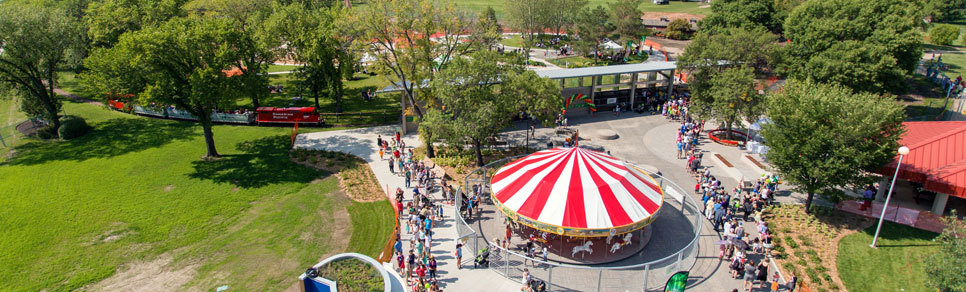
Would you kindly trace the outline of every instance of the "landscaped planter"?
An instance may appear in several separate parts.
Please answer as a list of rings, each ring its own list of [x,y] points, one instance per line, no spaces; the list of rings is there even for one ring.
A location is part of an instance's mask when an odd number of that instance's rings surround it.
[[[714,130],[708,131],[708,137],[716,143],[728,146],[742,146],[746,143],[749,138],[747,134],[739,131],[731,130],[732,137],[728,139],[728,129],[716,129]]]
[[[302,282],[303,291],[309,292],[324,291],[354,292],[391,291],[390,277],[388,273],[379,262],[367,256],[355,253],[343,253],[331,257],[324,260],[299,277]]]

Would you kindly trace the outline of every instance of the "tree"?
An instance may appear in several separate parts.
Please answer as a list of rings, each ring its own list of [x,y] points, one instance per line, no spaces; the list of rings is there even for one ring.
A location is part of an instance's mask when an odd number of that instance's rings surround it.
[[[543,5],[545,0],[504,0],[504,4],[506,15],[506,19],[512,29],[516,30],[520,34],[523,53],[526,60],[529,60],[529,54],[531,49],[536,43],[536,35],[540,33],[544,27],[542,24],[542,12],[547,8]]]
[[[690,22],[687,20],[681,18],[677,18],[669,23],[666,29],[667,37],[671,39],[680,40],[684,40],[689,39],[692,32]]]
[[[403,93],[419,119],[424,118],[420,100],[431,105],[435,102],[429,93],[416,95],[424,81],[432,81],[440,68],[447,62],[458,58],[469,50],[471,43],[463,41],[459,34],[468,30],[471,24],[463,14],[457,11],[451,2],[440,3],[433,0],[374,0],[362,9],[359,22],[365,49],[372,55],[377,57],[375,66],[390,83],[402,87]],[[434,157],[435,153],[431,143],[427,143],[427,156]],[[428,142],[432,140],[432,132],[420,133],[429,136]]]
[[[88,33],[94,47],[112,47],[117,41],[122,33],[139,30],[144,27],[155,26],[168,20],[185,14],[181,7],[187,0],[105,0],[103,1],[93,1],[88,5],[86,19],[89,28]]]
[[[114,47],[109,49],[103,48],[95,49],[85,62],[90,71],[88,80],[104,92],[119,92],[136,94],[141,104],[172,105],[197,117],[203,129],[207,152],[206,157],[219,157],[214,143],[211,114],[217,109],[234,106],[236,90],[240,87],[241,79],[227,76],[226,72],[234,68],[250,41],[245,40],[246,35],[236,28],[237,23],[227,18],[175,18],[157,27],[149,27],[135,32],[125,33]],[[125,74],[132,71],[140,72],[133,75]],[[123,80],[116,83],[110,80]]]
[[[940,24],[932,28],[929,32],[929,38],[932,43],[939,45],[952,45],[953,41],[959,38],[960,33],[960,29],[955,26],[947,24]]]
[[[542,0],[539,5],[542,11],[538,14],[540,17],[541,26],[550,29],[556,35],[569,30],[576,22],[579,14],[587,4],[588,0]]]
[[[701,30],[678,60],[678,69],[691,72],[689,83],[692,104],[689,108],[689,112],[700,118],[714,118],[725,123],[729,131],[742,117],[753,123],[762,112],[760,105],[763,97],[754,91],[754,78],[766,73],[773,62],[772,57],[776,48],[776,37],[762,27],[756,27],[752,29],[742,28],[728,28],[717,34],[710,34]]]
[[[341,66],[351,66],[355,63],[342,48],[335,31],[335,16],[338,10],[330,9],[307,10],[300,5],[293,4],[283,7],[279,7],[267,24],[287,45],[288,50],[287,54],[293,59],[304,65],[294,72],[301,86],[308,89],[314,98],[316,108],[320,107],[319,101],[320,95],[324,90],[335,102],[337,112],[342,112],[343,81],[343,75]]]
[[[421,131],[428,130],[452,143],[462,146],[466,141],[473,145],[478,166],[484,165],[481,148],[484,141],[507,127],[515,114],[520,110],[543,112],[555,101],[559,101],[559,89],[553,81],[539,77],[522,66],[495,62],[496,54],[491,51],[474,52],[469,58],[454,59],[430,85],[434,95],[440,102],[441,107],[430,108]],[[521,94],[532,94],[521,101]]]
[[[720,0],[712,2],[711,7],[712,13],[698,23],[701,30],[711,34],[715,34],[730,28],[746,28],[752,31],[756,27],[761,27],[774,33],[781,33],[783,18],[776,18],[777,15],[774,6],[776,0]]]
[[[644,35],[648,34],[649,30],[643,26],[641,19],[642,13],[638,6],[640,2],[636,0],[619,0],[610,4],[610,22],[614,25],[615,29],[613,33],[614,37],[619,43],[623,44],[629,41],[637,41]]]
[[[499,23],[494,9],[488,5],[487,9],[479,13],[477,20],[473,26],[473,31],[470,37],[472,41],[482,49],[489,50],[502,38],[502,27]]]
[[[925,0],[923,4],[923,12],[926,16],[930,16],[932,22],[949,22],[962,21],[966,16],[966,0]]]
[[[52,124],[51,132],[56,133],[61,124],[58,114],[62,104],[54,92],[57,81],[56,69],[64,63],[68,52],[81,44],[80,36],[83,32],[79,30],[80,26],[62,9],[24,5],[9,4],[0,6],[0,83],[12,87],[22,100],[21,109],[30,116],[44,119]]]
[[[786,47],[787,56],[786,69],[789,76],[800,80],[811,79],[820,83],[837,83],[858,91],[865,91],[877,93],[900,92],[905,89],[906,81],[918,63],[922,54],[921,37],[916,26],[918,13],[905,0],[830,0],[826,1],[807,1],[795,9],[789,17],[784,27],[786,35],[791,41]]]
[[[729,138],[732,133],[733,127],[741,118],[746,118],[751,123],[755,122],[761,114],[761,103],[764,97],[757,93],[754,88],[755,83],[753,69],[748,66],[734,66],[723,70],[719,74],[715,74],[710,81],[710,95],[714,97],[710,106],[712,109],[711,116],[717,120],[725,123]]]
[[[903,107],[891,99],[868,93],[854,93],[846,87],[812,82],[790,81],[783,89],[767,100],[767,116],[771,119],[771,123],[763,125],[762,134],[769,149],[766,157],[783,178],[794,186],[794,190],[807,194],[805,205],[807,211],[815,194],[820,193],[834,201],[844,196],[835,190],[842,187],[859,186],[874,180],[869,174],[892,160],[899,146],[898,139],[904,131],[902,125],[905,118]]]
[[[941,242],[939,252],[928,257],[925,262],[926,274],[930,276],[925,280],[927,284],[941,292],[966,291],[966,221],[956,218],[958,217],[954,209],[952,214],[943,218],[942,220],[945,226],[941,235],[935,240]]]
[[[574,48],[578,52],[585,55],[593,53],[596,64],[597,59],[597,51],[600,43],[614,28],[608,21],[609,13],[603,6],[598,5],[597,7],[592,9],[588,8],[582,11],[579,15],[575,27],[577,38]]]
[[[237,77],[242,79],[243,91],[248,94],[254,108],[260,107],[260,100],[269,94],[268,88],[269,84],[268,67],[277,59],[282,43],[280,38],[264,24],[270,16],[271,11],[269,10],[272,0],[194,0],[184,5],[184,8],[197,14],[209,17],[229,17],[238,22],[238,27],[245,36],[244,40],[252,42],[244,46],[245,50],[241,52],[243,57],[236,62],[236,67],[243,73]]]

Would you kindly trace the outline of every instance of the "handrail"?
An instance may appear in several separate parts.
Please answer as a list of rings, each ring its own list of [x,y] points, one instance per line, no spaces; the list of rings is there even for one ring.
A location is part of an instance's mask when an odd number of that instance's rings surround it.
[[[672,258],[679,256],[685,251],[697,244],[700,235],[700,231],[703,224],[703,220],[694,220],[698,223],[694,226],[695,234],[689,243],[679,250],[674,253],[663,258],[643,263],[625,266],[609,267],[593,267],[545,261],[539,259],[528,257],[506,249],[483,238],[484,242],[489,246],[495,247],[499,250],[537,262],[551,266],[593,270],[612,270],[631,269],[644,267],[665,261]],[[515,159],[525,155],[519,155],[495,161],[476,169],[466,176],[468,178],[473,174],[483,169],[506,160]],[[659,174],[642,169],[638,167],[638,169],[655,177],[663,179],[679,190],[684,190],[675,183]],[[682,208],[688,203],[697,208],[697,205],[693,198],[685,192],[682,192],[685,200],[681,202]],[[457,211],[457,216],[464,225],[475,233],[478,233],[470,225],[466,223],[461,214]],[[626,161],[624,162],[636,167],[637,166]]]

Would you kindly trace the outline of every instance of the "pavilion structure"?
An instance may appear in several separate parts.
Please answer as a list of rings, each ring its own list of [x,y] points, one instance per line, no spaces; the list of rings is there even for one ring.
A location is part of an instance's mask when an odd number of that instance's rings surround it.
[[[900,140],[900,144],[909,148],[911,152],[903,158],[898,175],[899,178],[916,185],[924,193],[935,193],[934,198],[924,198],[925,200],[932,199],[931,212],[940,216],[944,215],[949,199],[966,200],[966,121],[952,121],[918,122],[903,122],[906,130]],[[898,155],[895,160],[883,168],[875,171],[885,177],[884,183],[879,186],[888,186],[887,182],[894,175],[898,159]],[[885,187],[880,187],[880,192],[887,191]],[[876,197],[884,199],[884,194]]]

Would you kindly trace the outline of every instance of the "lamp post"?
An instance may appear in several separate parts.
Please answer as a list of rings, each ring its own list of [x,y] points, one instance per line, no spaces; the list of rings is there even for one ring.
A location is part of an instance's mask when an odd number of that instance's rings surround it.
[[[881,230],[888,204],[892,194],[899,170],[901,166],[902,161],[905,155],[907,155],[910,151],[908,147],[903,146],[898,149],[899,159],[897,164],[895,173],[888,192],[883,208],[873,241],[869,247],[876,248],[876,244],[877,238]]]

